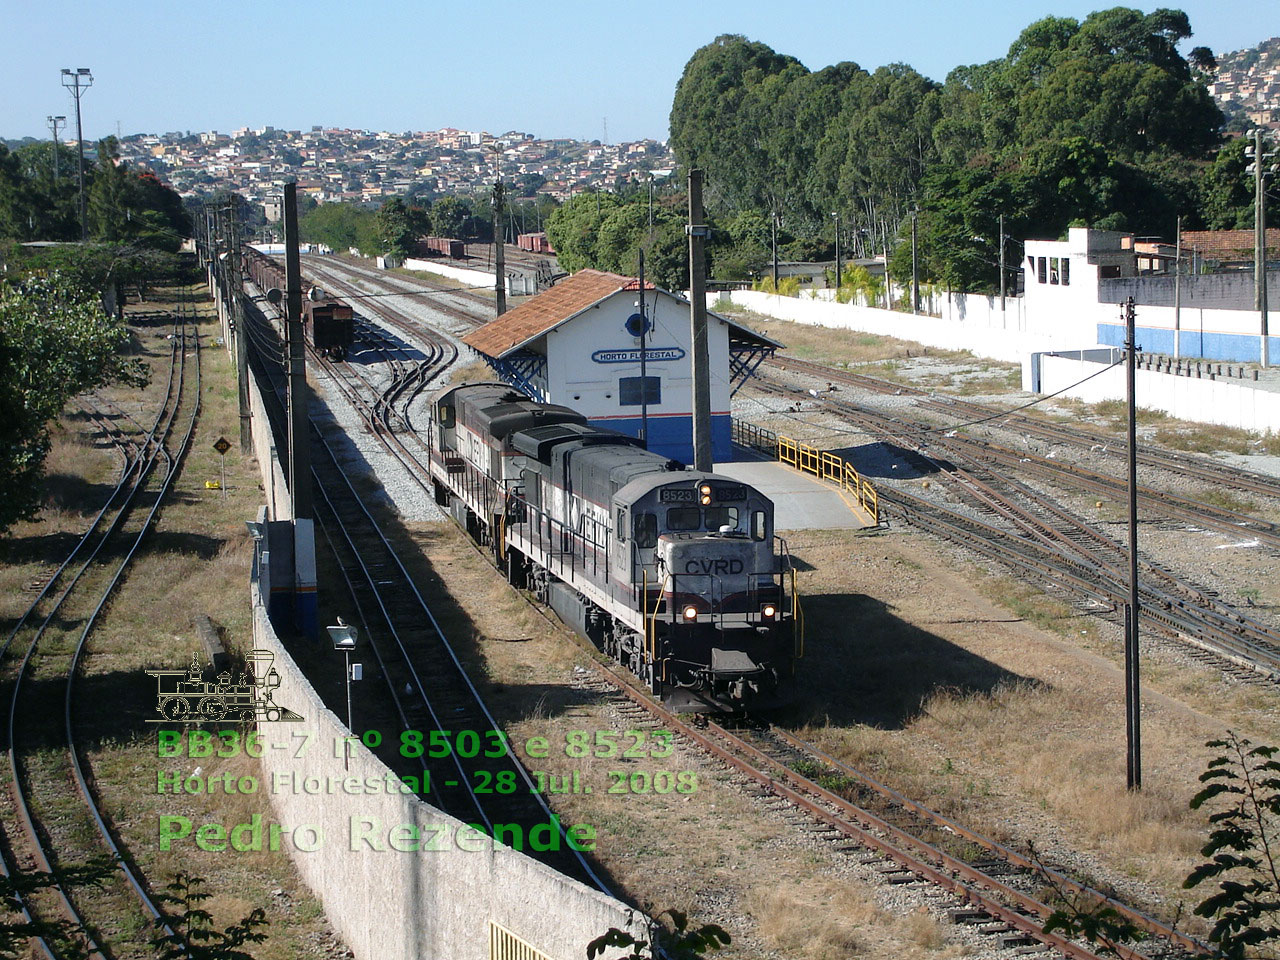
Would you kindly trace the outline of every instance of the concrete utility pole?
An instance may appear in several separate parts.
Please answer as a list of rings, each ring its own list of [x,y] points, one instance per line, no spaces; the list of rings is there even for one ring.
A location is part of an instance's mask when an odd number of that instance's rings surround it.
[[[61,127],[66,125],[66,116],[48,116],[47,121],[52,132],[53,140],[53,177],[55,185],[59,179],[60,173],[58,132]]]
[[[838,302],[838,295],[841,282],[840,230],[839,214],[838,211],[833,211],[832,215],[834,220],[835,262],[835,283],[836,299]]]
[[[1180,332],[1181,288],[1181,216],[1176,218],[1175,239],[1175,273],[1174,296],[1174,359],[1180,359]]]
[[[999,260],[1000,282],[1000,292],[1002,317],[1006,309],[1006,276],[1005,235],[1004,216],[1002,212],[999,216]]]
[[[1265,135],[1263,128],[1258,128],[1253,131],[1254,143],[1250,148],[1246,148],[1246,156],[1252,157],[1253,163],[1246,169],[1254,174],[1255,198],[1255,307],[1260,313],[1260,362],[1263,369],[1269,366],[1268,295],[1266,278],[1265,187],[1266,178],[1273,172],[1266,168],[1266,162],[1273,154],[1267,153]]]
[[[493,210],[494,214],[493,231],[495,250],[495,278],[496,316],[501,317],[506,311],[506,299],[504,235],[503,212],[504,188],[500,173],[493,189]]]
[[[1126,618],[1125,664],[1126,672],[1127,782],[1128,790],[1141,790],[1141,747],[1139,661],[1139,624],[1140,614],[1138,569],[1137,502],[1136,367],[1136,317],[1133,297],[1129,297],[1122,308],[1126,327],[1126,373],[1128,416],[1128,536],[1129,558],[1129,600]]]
[[[248,353],[246,321],[242,298],[243,290],[241,235],[237,209],[239,196],[233,194],[230,201],[230,228],[229,263],[231,274],[231,322],[234,328],[234,345],[237,368],[239,416],[240,424],[240,445],[242,453],[249,454],[253,453],[251,419],[249,406],[248,371]]]
[[[779,224],[779,215],[776,210],[772,212],[771,221],[772,274],[773,284],[773,293],[777,293],[779,281],[779,265],[777,243],[777,232]]]
[[[289,485],[294,519],[312,517],[308,421],[308,386],[306,378],[302,315],[302,299],[296,193],[296,183],[287,183],[284,188],[284,218],[286,258],[286,342],[288,359]]]
[[[918,275],[917,217],[917,211],[913,210],[911,214],[911,222],[912,230],[911,234],[912,252],[912,314],[918,314],[920,309],[920,301]]]
[[[70,91],[75,101],[77,126],[78,154],[79,211],[81,226],[81,242],[87,241],[87,227],[86,202],[84,190],[84,156],[81,109],[80,101],[83,94],[94,82],[89,68],[78,68],[74,71],[68,67],[61,70],[62,78],[62,85]]]
[[[689,237],[690,267],[691,333],[693,388],[693,416],[692,429],[695,471],[710,472],[713,468],[711,429],[709,345],[706,310],[704,245],[711,232],[704,222],[702,198],[702,170],[690,169],[688,176],[689,222],[685,229]]]

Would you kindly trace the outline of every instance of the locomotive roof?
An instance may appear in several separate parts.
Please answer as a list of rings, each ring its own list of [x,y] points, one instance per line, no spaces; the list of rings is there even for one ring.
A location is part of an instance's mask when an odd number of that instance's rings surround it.
[[[517,451],[544,463],[550,463],[552,449],[563,442],[582,441],[581,446],[605,444],[639,446],[640,440],[618,432],[601,428],[582,422],[564,422],[522,429],[511,436],[511,445]]]

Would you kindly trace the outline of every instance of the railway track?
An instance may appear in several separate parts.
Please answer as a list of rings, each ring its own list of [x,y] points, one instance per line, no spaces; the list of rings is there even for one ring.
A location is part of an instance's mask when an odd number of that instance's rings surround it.
[[[8,716],[10,791],[5,807],[2,868],[5,875],[40,873],[52,878],[45,890],[15,894],[25,920],[62,923],[78,931],[73,942],[52,934],[34,938],[34,949],[47,958],[85,954],[95,957],[134,956],[136,933],[163,917],[145,881],[116,836],[95,794],[91,771],[77,744],[76,675],[91,633],[154,523],[188,449],[200,412],[200,347],[198,333],[186,314],[185,299],[175,323],[164,399],[150,428],[141,428],[138,437],[113,436],[113,443],[128,449],[118,485],[55,573],[19,619],[0,649],[12,680]],[[61,724],[48,711],[60,694],[63,706]],[[68,810],[65,798],[75,795],[84,809]]]
[[[559,850],[533,854],[560,871],[608,893],[593,864],[568,842],[564,829],[500,734],[501,729],[471,679],[463,658],[443,630],[433,607],[363,496],[352,483],[326,439],[313,426],[312,439],[316,519],[347,586],[362,638],[367,638],[388,695],[384,729],[426,738],[433,730],[448,736],[474,730],[485,740],[482,750],[463,749],[462,742],[436,757],[429,751],[406,757],[403,740],[385,739],[378,753],[394,770],[427,777],[430,787],[424,798],[460,819],[485,824],[491,832],[500,825],[517,825],[524,837],[538,824],[551,824],[560,834]],[[407,364],[398,356],[390,385],[375,384],[371,378],[347,375],[336,368],[353,366],[323,361],[344,396],[383,444],[425,489],[431,489],[414,445],[424,450],[397,403],[405,406],[457,357],[452,345],[441,337],[427,358]],[[271,350],[265,363],[254,357],[260,371],[271,378],[277,397],[283,396],[283,381]],[[398,352],[368,332],[374,351]],[[259,323],[255,344],[269,337],[267,326]]]
[[[824,408],[871,436],[897,445],[924,470],[936,474],[969,510],[952,509],[891,484],[879,490],[883,512],[1008,565],[1059,593],[1066,586],[1072,599],[1094,612],[1115,614],[1127,601],[1127,548],[1104,535],[1038,491],[1013,478],[1013,473],[1028,472],[1034,477],[1069,486],[1087,470],[968,439],[928,425],[911,423],[836,396],[817,394]],[[1140,607],[1144,623],[1166,637],[1227,662],[1230,671],[1280,681],[1280,634],[1266,624],[1244,614],[1166,568],[1143,559]],[[1186,520],[1212,526],[1212,520],[1192,511],[1201,505],[1146,489],[1145,502],[1153,509],[1175,510]],[[1123,482],[1096,474],[1098,486],[1085,489],[1123,497]],[[763,389],[790,397],[791,389],[774,383]],[[1249,532],[1266,537],[1265,522],[1257,520]],[[1239,536],[1240,525],[1221,519],[1222,527]],[[971,515],[974,508],[991,522],[980,522]],[[1168,505],[1180,499],[1186,506]]]

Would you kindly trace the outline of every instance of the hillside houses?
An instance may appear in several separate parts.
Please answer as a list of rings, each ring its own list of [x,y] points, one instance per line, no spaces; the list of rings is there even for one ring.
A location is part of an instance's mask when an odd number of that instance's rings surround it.
[[[277,193],[286,181],[297,180],[300,193],[321,202],[340,201],[377,202],[383,198],[424,192],[457,193],[483,189],[496,179],[499,159],[503,178],[510,182],[526,174],[546,181],[537,191],[561,201],[580,191],[610,187],[619,179],[644,179],[651,172],[668,171],[673,165],[666,143],[650,140],[619,144],[604,144],[559,138],[542,140],[521,131],[509,131],[500,135],[449,128],[433,131],[401,133],[315,127],[307,131],[287,131],[268,126],[256,129],[242,128],[226,134],[220,132],[147,134],[125,138],[120,145],[123,160],[150,170],[185,196],[231,190],[258,201]]]

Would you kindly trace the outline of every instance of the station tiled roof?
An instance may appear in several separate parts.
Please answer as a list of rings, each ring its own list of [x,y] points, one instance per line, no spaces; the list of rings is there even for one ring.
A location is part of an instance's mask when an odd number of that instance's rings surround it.
[[[590,269],[584,269],[556,283],[549,289],[472,332],[463,341],[485,356],[501,357],[556,327],[614,293],[636,283],[634,279],[611,273]]]

